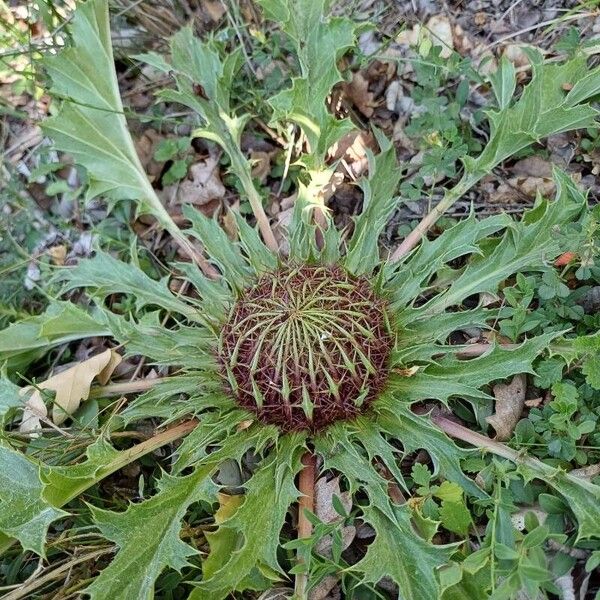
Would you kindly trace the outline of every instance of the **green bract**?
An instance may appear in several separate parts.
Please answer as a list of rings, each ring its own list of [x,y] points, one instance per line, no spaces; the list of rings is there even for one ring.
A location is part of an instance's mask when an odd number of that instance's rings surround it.
[[[390,499],[389,483],[409,492],[399,466],[404,455],[425,448],[437,473],[476,500],[488,496],[463,470],[461,462],[474,451],[456,445],[441,429],[516,463],[524,479],[542,478],[548,487],[566,499],[581,539],[600,535],[600,488],[459,427],[422,404],[419,412],[410,408],[418,402],[461,398],[477,406],[491,401],[487,384],[520,373],[533,373],[532,363],[559,334],[540,335],[508,348],[493,343],[481,356],[466,360],[459,355],[468,347],[449,343],[453,333],[474,327],[490,328],[499,312],[482,301],[508,277],[519,272],[543,271],[560,252],[556,234],[565,223],[578,219],[586,199],[565,174],[555,171],[557,193],[553,201],[540,198],[519,223],[502,214],[479,220],[472,216],[393,261],[380,258],[377,240],[398,202],[394,195],[401,176],[392,145],[376,131],[380,154],[369,156],[369,175],[361,181],[365,203],[349,237],[340,235],[323,205],[324,190],[333,174],[324,163],[328,147],[353,127],[349,121],[338,121],[326,110],[325,99],[340,77],[335,58],[354,43],[355,25],[346,19],[325,19],[323,2],[261,0],[267,16],[278,21],[298,51],[300,69],[291,86],[270,100],[274,122],[291,121],[300,125],[311,151],[300,161],[305,167],[287,234],[287,255],[280,254],[239,142],[249,116],[234,113],[228,94],[240,60],[236,52],[223,61],[212,42],[202,43],[187,28],[172,38],[170,61],[151,54],[144,59],[175,78],[176,87],[160,95],[196,110],[201,121],[196,133],[221,145],[255,212],[257,229],[236,213],[237,239],[232,242],[216,221],[186,207],[191,229],[181,232],[161,205],[139,162],[123,114],[111,52],[106,0],[89,0],[78,9],[73,24],[73,46],[47,61],[54,96],[62,100],[60,110],[42,125],[58,146],[88,170],[91,196],[136,200],[140,211],[152,213],[196,262],[174,262],[170,268],[190,285],[191,294],[177,297],[164,280],[153,280],[135,265],[122,262],[101,251],[60,274],[64,292],[83,287],[97,304],[90,313],[67,302],[55,302],[45,314],[0,332],[0,358],[21,369],[52,347],[86,336],[111,335],[130,355],[141,355],[172,373],[138,396],[132,395],[121,416],[126,424],[153,417],[168,425],[185,417],[198,419],[165,431],[159,441],[118,452],[102,435],[88,447],[85,460],[70,467],[41,464],[3,442],[0,451],[0,549],[7,550],[16,538],[24,548],[43,555],[47,529],[68,516],[68,503],[109,474],[155,448],[187,434],[153,496],[116,513],[87,504],[94,528],[116,545],[114,557],[85,590],[93,600],[152,598],[155,579],[167,568],[181,570],[198,551],[180,538],[183,517],[194,502],[216,507],[220,489],[214,477],[223,466],[253,453],[257,463],[238,502],[220,507],[213,530],[205,534],[210,546],[189,598],[218,600],[240,590],[266,590],[285,578],[293,557],[280,551],[290,533],[282,530],[300,495],[296,480],[306,451],[316,454],[320,470],[339,473],[360,517],[376,534],[362,558],[344,570],[354,584],[393,579],[402,599],[425,600],[442,597],[438,568],[449,564],[458,546],[432,543],[438,523],[415,525],[410,505]],[[586,59],[577,57],[563,64],[546,66],[533,54],[534,78],[516,102],[514,71],[504,62],[493,82],[500,109],[490,114],[492,135],[482,154],[466,161],[461,194],[506,157],[550,133],[593,125],[596,112],[584,102],[600,89],[600,77],[596,69],[565,93],[562,84],[582,76]],[[16,385],[1,380],[0,420],[8,424],[23,406]],[[134,316],[110,311],[104,300],[111,294],[126,294],[136,302]]]

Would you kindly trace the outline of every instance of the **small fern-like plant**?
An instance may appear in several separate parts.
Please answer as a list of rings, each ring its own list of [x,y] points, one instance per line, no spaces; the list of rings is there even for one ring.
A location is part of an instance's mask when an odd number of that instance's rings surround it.
[[[600,90],[600,71],[588,69],[584,55],[550,66],[535,52],[530,52],[534,78],[516,100],[514,68],[505,60],[491,81],[499,108],[490,112],[491,138],[480,156],[465,160],[463,179],[390,257],[381,257],[378,238],[398,203],[395,193],[401,176],[392,145],[376,130],[380,153],[369,156],[369,175],[360,181],[365,203],[349,237],[336,230],[323,201],[331,175],[326,150],[354,127],[350,121],[336,119],[326,109],[326,98],[341,78],[336,59],[354,44],[356,25],[345,18],[326,18],[324,2],[261,0],[267,17],[277,21],[296,49],[300,70],[290,87],[269,100],[274,124],[293,122],[303,133],[308,151],[297,160],[303,169],[284,252],[280,251],[239,141],[249,117],[233,112],[229,92],[241,59],[235,52],[222,59],[213,42],[199,42],[188,27],[172,38],[170,60],[153,53],[139,57],[175,79],[175,87],[161,92],[161,99],[186,105],[198,113],[199,126],[194,134],[220,144],[253,209],[256,228],[236,212],[237,239],[233,242],[217,222],[186,206],[184,213],[192,229],[181,231],[159,201],[138,160],[123,114],[112,57],[106,0],[89,0],[77,10],[72,27],[72,46],[44,62],[61,108],[42,125],[58,146],[88,170],[90,197],[99,194],[113,201],[134,200],[139,211],[152,214],[191,259],[170,266],[195,292],[185,296],[174,295],[164,280],[153,280],[137,267],[98,250],[95,256],[59,273],[63,292],[84,287],[97,303],[93,312],[57,300],[44,315],[0,332],[0,356],[11,370],[21,369],[52,347],[86,336],[110,335],[131,355],[140,355],[170,371],[169,377],[107,386],[97,394],[128,394],[130,399],[113,428],[150,418],[163,420],[165,431],[129,450],[117,451],[103,433],[88,447],[85,459],[71,466],[49,466],[24,455],[7,441],[0,444],[0,545],[4,552],[15,542],[43,556],[48,527],[68,516],[67,504],[119,468],[162,445],[184,437],[154,495],[117,513],[86,503],[87,519],[116,547],[114,556],[84,591],[95,600],[152,598],[155,581],[166,568],[181,570],[198,551],[180,538],[182,522],[193,503],[217,507],[214,530],[205,533],[210,549],[193,580],[190,598],[216,600],[244,590],[265,590],[286,578],[294,559],[280,551],[291,533],[285,526],[291,512],[302,536],[310,536],[310,495],[316,471],[339,473],[353,501],[355,514],[375,531],[364,556],[344,568],[349,587],[392,579],[403,599],[426,600],[442,597],[438,569],[461,559],[456,544],[434,544],[435,527],[415,528],[410,506],[389,489],[409,492],[399,463],[405,455],[425,448],[439,476],[461,487],[473,499],[485,499],[488,494],[463,472],[461,462],[477,448],[515,462],[525,480],[536,478],[567,500],[579,540],[600,535],[600,488],[473,432],[432,410],[413,411],[416,403],[462,398],[476,405],[491,402],[485,386],[519,373],[533,373],[533,362],[560,334],[549,333],[506,347],[493,342],[474,358],[464,359],[465,346],[450,343],[452,333],[471,327],[490,328],[499,312],[492,304],[472,300],[494,294],[505,279],[519,272],[543,271],[560,252],[557,234],[566,223],[579,219],[586,198],[565,174],[555,171],[556,199],[540,199],[519,223],[502,214],[478,220],[472,215],[431,241],[422,236],[443,211],[504,159],[547,135],[595,124],[596,113],[586,101]],[[256,466],[236,501],[220,492],[214,476],[230,461],[240,462],[249,453],[256,455]],[[287,544],[297,550],[295,595],[303,599],[321,577],[310,570],[310,544]],[[14,383],[2,379],[1,423],[7,426],[19,413],[23,401]],[[133,297],[137,316],[111,311],[104,299],[114,293]],[[447,434],[469,444],[458,446]]]

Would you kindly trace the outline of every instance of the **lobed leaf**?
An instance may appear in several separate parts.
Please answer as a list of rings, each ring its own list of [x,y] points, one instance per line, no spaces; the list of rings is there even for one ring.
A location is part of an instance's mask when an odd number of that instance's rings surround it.
[[[216,532],[207,535],[211,551],[203,566],[203,580],[190,596],[190,600],[198,600],[209,597],[214,600],[226,597],[231,590],[263,589],[266,581],[279,579],[282,573],[277,556],[280,534],[289,506],[299,497],[293,480],[301,468],[301,457],[304,447],[305,434],[290,434],[279,438],[277,446],[258,468],[245,486],[246,490],[244,501],[231,517],[221,523]]]
[[[183,315],[193,321],[202,322],[198,309],[179,299],[169,290],[167,280],[156,281],[152,279],[136,266],[116,259],[109,254],[98,250],[93,258],[82,260],[73,268],[61,270],[56,280],[64,282],[64,291],[80,288],[91,288],[98,297],[103,298],[111,294],[120,293],[131,295],[135,300],[136,309],[139,310],[146,306],[159,306],[168,311]]]
[[[76,162],[87,169],[90,179],[88,194],[90,198],[101,194],[117,200],[129,199],[137,200],[140,212],[149,212],[178,239],[181,234],[154,191],[136,153],[134,144],[128,129],[120,96],[111,45],[107,0],[88,0],[79,7],[75,14],[71,28],[73,45],[44,60],[44,65],[52,80],[51,93],[56,97],[62,98],[63,102],[56,115],[43,121],[42,127],[53,139],[57,148],[73,156]]]
[[[68,342],[89,337],[103,336],[109,333],[107,326],[97,320],[95,313],[90,314],[83,309],[69,302],[52,302],[44,313],[10,325],[6,328],[0,331],[0,364],[4,364],[9,372],[19,371],[24,369],[28,364],[45,354],[49,349]]]
[[[426,600],[439,597],[440,589],[435,570],[446,563],[455,550],[454,546],[437,546],[420,537],[411,524],[411,512],[407,505],[397,506],[390,501],[387,490],[387,483],[374,469],[356,447],[359,438],[355,441],[340,427],[334,425],[328,435],[318,437],[315,441],[315,447],[324,458],[325,468],[338,470],[349,482],[351,491],[365,489],[370,503],[362,508],[364,520],[375,529],[375,539],[371,543],[364,558],[350,568],[353,572],[360,573],[364,582],[377,583],[385,577],[391,577],[399,587],[400,597],[412,600]]]
[[[329,0],[300,0],[292,6],[284,0],[258,0],[268,17],[279,22],[283,30],[290,38],[294,46],[300,67],[300,75],[292,78],[292,86],[280,92],[268,101],[274,109],[273,120],[291,120],[299,125],[308,141],[310,149],[302,162],[313,168],[322,168],[329,148],[342,137],[354,128],[349,119],[339,120],[330,113],[326,105],[326,100],[334,85],[343,80],[337,62],[343,52],[354,45],[357,24],[347,18],[327,17]]]
[[[364,195],[362,211],[355,221],[353,234],[350,240],[344,262],[347,269],[355,275],[371,274],[380,262],[379,249],[379,237],[397,205],[397,199],[395,195],[401,176],[401,171],[397,163],[395,149],[389,140],[381,133],[376,130],[375,133],[382,152],[375,156],[371,152],[367,151],[369,163],[369,178],[361,180],[360,185]]]
[[[21,453],[0,444],[0,553],[10,545],[10,537],[16,538],[26,550],[32,550],[41,556],[45,556],[44,545],[49,526],[55,521],[69,514],[48,503],[43,497],[43,484],[40,480],[38,465],[27,458]]]

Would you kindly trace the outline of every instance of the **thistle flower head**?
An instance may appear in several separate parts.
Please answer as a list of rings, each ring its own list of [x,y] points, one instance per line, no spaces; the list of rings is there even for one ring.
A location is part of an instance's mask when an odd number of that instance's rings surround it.
[[[335,421],[350,418],[366,410],[386,380],[387,364],[393,340],[389,328],[384,300],[377,295],[365,277],[353,278],[338,266],[285,266],[262,277],[257,284],[246,291],[233,307],[229,320],[222,331],[219,348],[219,358],[232,390],[240,405],[255,412],[261,421],[278,425],[284,431],[299,429],[319,430]]]

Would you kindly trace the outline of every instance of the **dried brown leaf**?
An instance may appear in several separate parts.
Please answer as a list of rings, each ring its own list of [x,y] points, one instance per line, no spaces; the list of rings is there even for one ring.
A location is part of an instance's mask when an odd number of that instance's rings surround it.
[[[495,407],[495,413],[485,420],[496,430],[495,440],[504,441],[509,439],[522,413],[524,407],[526,387],[526,377],[523,373],[514,376],[511,382],[507,384],[498,384],[493,387],[493,393],[496,400]]]
[[[79,408],[81,401],[89,397],[91,383],[96,377],[102,385],[107,383],[114,370],[123,358],[113,350],[109,349],[51,377],[34,388],[30,385],[20,391],[22,395],[34,390],[26,404],[20,428],[21,431],[30,431],[40,428],[40,417],[47,416],[47,410],[43,401],[42,390],[49,390],[55,392],[55,399],[52,411],[52,421],[58,425],[62,423]]]

